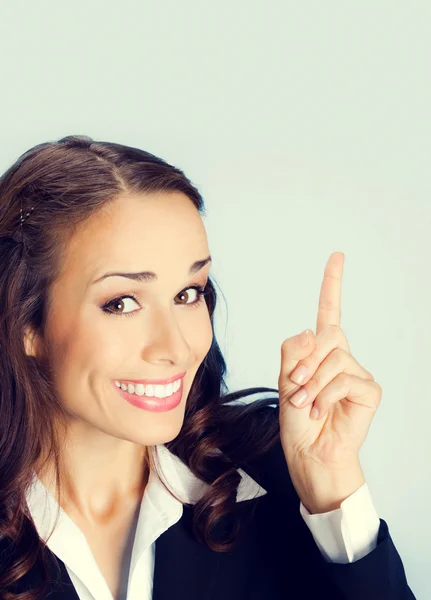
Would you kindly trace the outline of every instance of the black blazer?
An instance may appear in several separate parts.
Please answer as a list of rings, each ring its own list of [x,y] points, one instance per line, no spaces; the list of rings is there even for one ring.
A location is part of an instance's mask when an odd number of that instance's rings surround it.
[[[153,600],[406,600],[416,600],[408,585],[402,562],[391,538],[386,522],[381,518],[377,548],[355,563],[341,564],[327,562],[318,548],[311,533],[299,512],[300,500],[291,481],[281,444],[279,443],[262,458],[251,463],[245,469],[268,493],[254,500],[247,500],[236,504],[248,520],[238,546],[228,553],[215,552],[196,542],[191,535],[191,507],[184,505],[182,518],[156,539],[155,568],[153,586]],[[78,600],[78,596],[62,561],[58,559],[61,569],[61,579],[51,584],[49,600]],[[40,573],[35,566],[13,591],[23,591],[40,583]],[[0,555],[3,559],[11,553],[1,553],[6,548],[0,543]],[[226,524],[217,526],[215,533],[222,533]],[[52,561],[51,566],[53,579],[58,576]]]

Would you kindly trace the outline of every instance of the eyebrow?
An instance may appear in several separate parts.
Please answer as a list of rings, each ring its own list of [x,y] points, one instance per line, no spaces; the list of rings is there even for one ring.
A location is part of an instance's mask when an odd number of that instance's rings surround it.
[[[109,277],[118,276],[127,278],[138,282],[143,283],[159,279],[158,278],[155,272],[149,271],[145,271],[143,272],[130,273],[120,272],[110,272],[106,273],[92,282],[91,285],[93,285]],[[192,275],[195,274],[203,268],[207,264],[212,261],[211,255],[205,259],[196,261],[190,266],[188,275]]]

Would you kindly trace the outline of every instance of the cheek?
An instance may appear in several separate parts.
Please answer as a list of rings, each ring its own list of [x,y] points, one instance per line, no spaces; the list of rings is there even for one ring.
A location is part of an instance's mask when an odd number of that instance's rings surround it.
[[[94,319],[89,322],[71,318],[70,314],[68,319],[51,321],[49,331],[49,355],[56,387],[60,394],[68,396],[73,389],[76,394],[84,381],[91,377],[93,372],[108,371],[114,365],[118,365],[123,361],[128,344],[126,339],[120,336],[114,338],[108,327],[102,325]]]

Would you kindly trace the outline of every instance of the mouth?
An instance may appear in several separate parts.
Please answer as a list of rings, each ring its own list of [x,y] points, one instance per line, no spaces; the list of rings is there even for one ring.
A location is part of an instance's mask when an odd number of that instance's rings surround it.
[[[158,384],[152,384],[132,383],[132,380],[122,381],[114,380],[113,385],[121,396],[132,405],[142,409],[154,412],[163,412],[171,410],[178,406],[181,401],[183,393],[183,378],[178,379],[170,378],[174,380],[166,385]]]

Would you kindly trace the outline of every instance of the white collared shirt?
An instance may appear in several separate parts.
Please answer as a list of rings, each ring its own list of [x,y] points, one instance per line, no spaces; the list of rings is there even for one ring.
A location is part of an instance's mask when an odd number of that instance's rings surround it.
[[[311,515],[301,503],[300,512],[326,560],[342,563],[354,562],[376,548],[380,522],[372,501],[366,482],[362,487],[343,502],[340,508],[327,513]],[[165,531],[180,520],[183,512],[183,503],[175,499],[165,488],[156,474],[151,470],[137,516],[134,539],[127,550],[128,577],[124,578],[121,600],[151,600],[155,559],[155,541]],[[112,594],[99,568],[83,532],[61,507],[59,521],[47,544],[51,551],[63,561],[80,600],[113,600]],[[195,503],[208,485],[196,478],[182,461],[161,444],[154,446],[165,482],[186,503]],[[39,534],[45,541],[53,527],[58,507],[57,501],[35,475],[32,485],[27,494],[27,504]],[[238,468],[241,478],[237,495],[237,502],[264,495],[268,493],[242,470]]]

